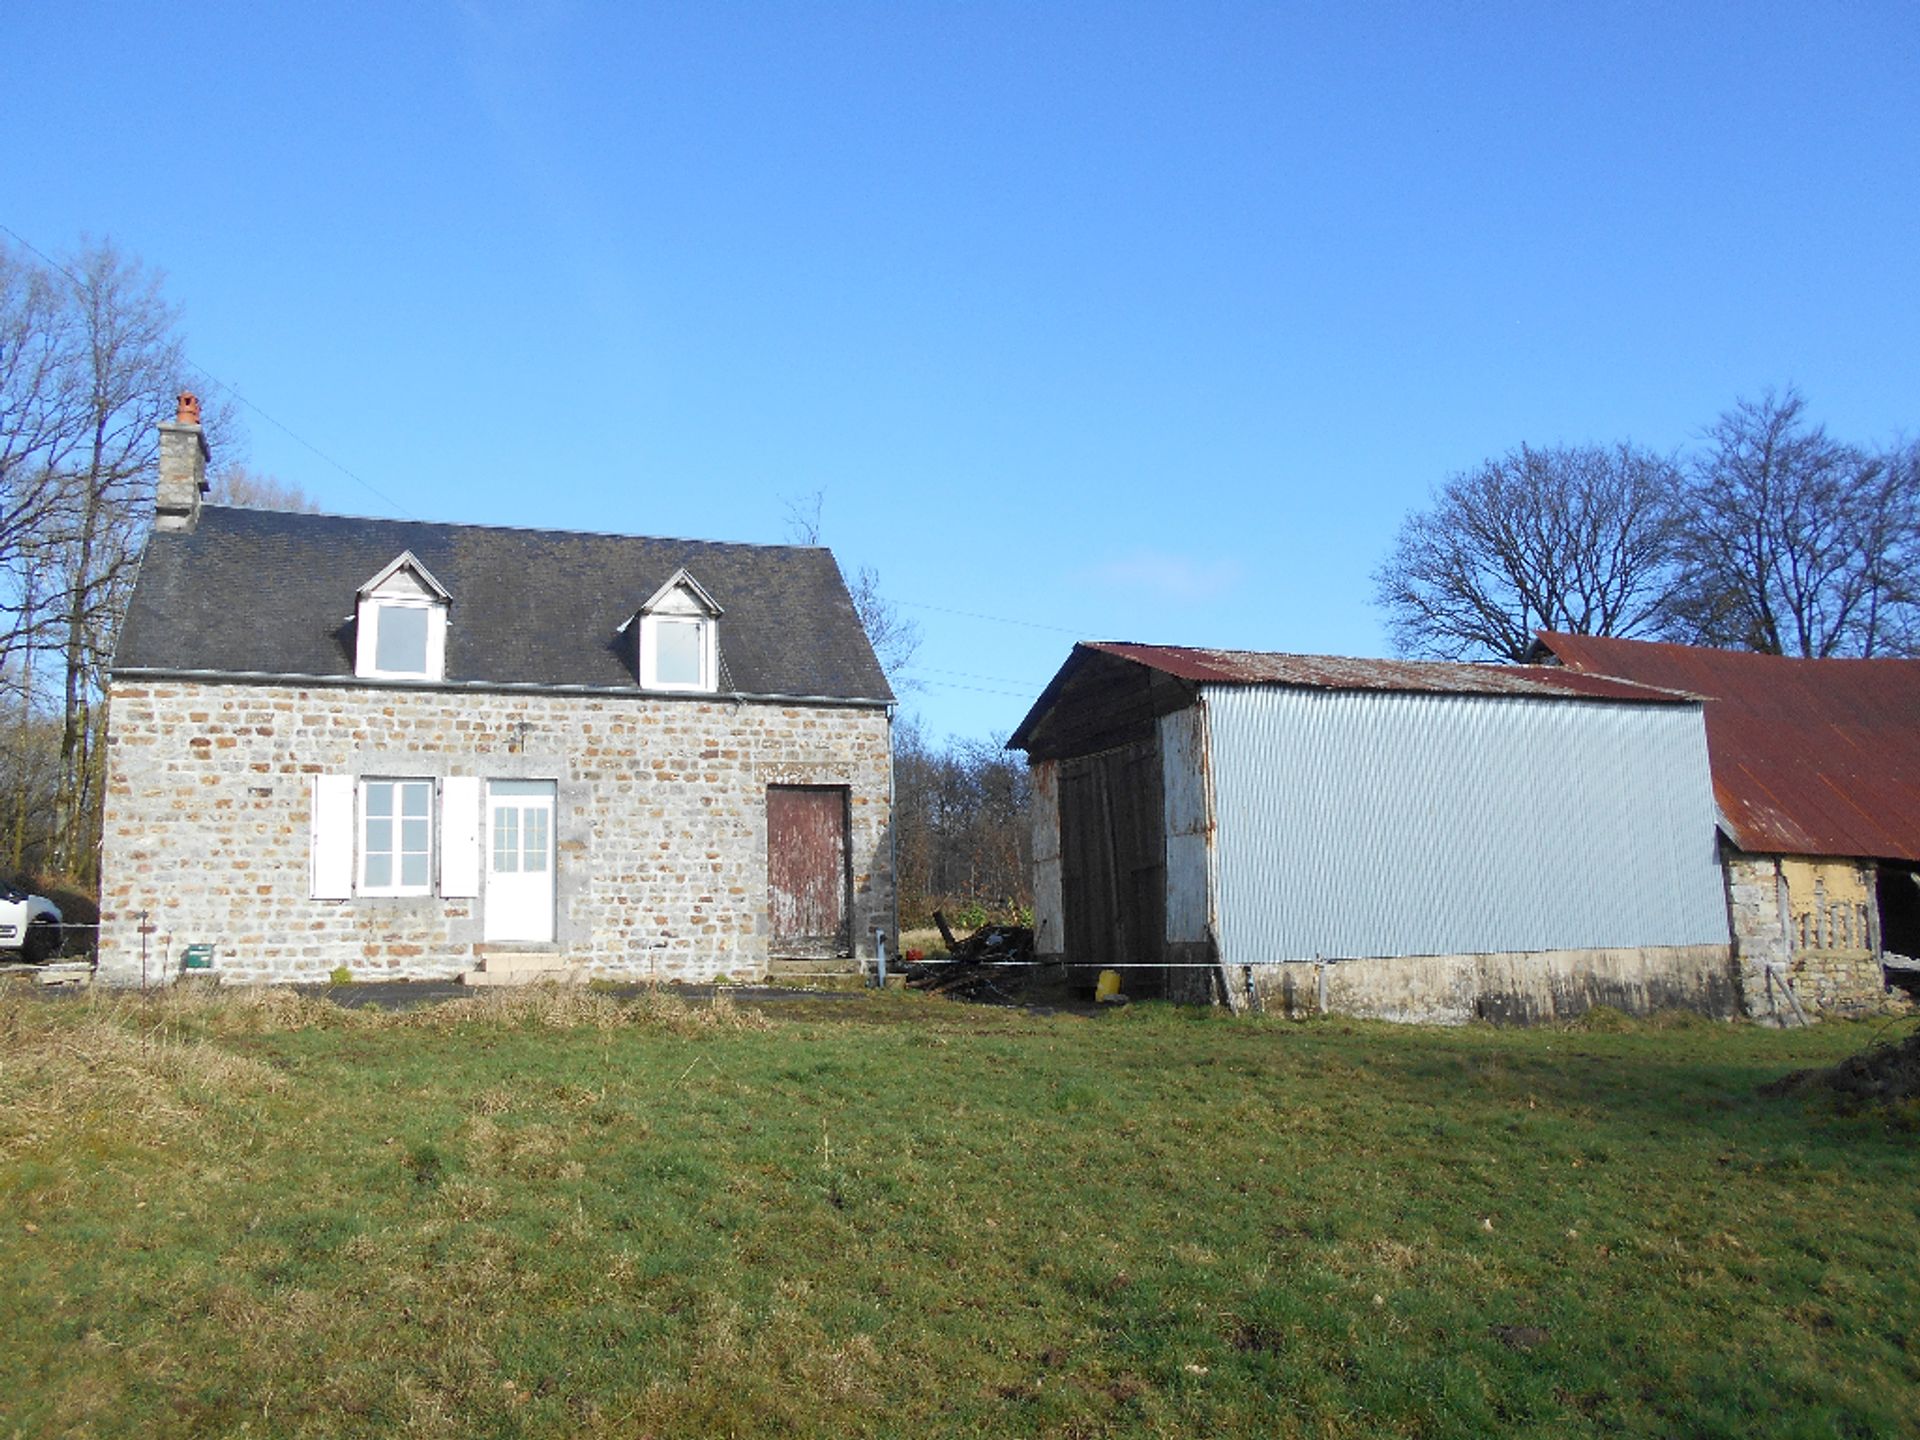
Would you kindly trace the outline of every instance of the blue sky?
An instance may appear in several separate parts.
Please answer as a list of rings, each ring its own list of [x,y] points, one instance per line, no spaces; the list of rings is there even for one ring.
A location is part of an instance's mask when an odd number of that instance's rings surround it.
[[[18,6],[4,25],[0,222],[52,252],[104,234],[166,273],[198,363],[271,416],[247,415],[249,461],[343,512],[761,541],[783,539],[784,496],[824,491],[824,534],[849,570],[867,563],[924,635],[907,704],[935,734],[1007,732],[1079,636],[1356,654],[1387,653],[1370,579],[1401,517],[1450,474],[1519,443],[1624,439],[1679,449],[1737,396],[1796,382],[1831,429],[1869,443],[1920,430],[1920,19],[1909,5],[1457,5],[1306,8],[1223,4],[420,4]]]

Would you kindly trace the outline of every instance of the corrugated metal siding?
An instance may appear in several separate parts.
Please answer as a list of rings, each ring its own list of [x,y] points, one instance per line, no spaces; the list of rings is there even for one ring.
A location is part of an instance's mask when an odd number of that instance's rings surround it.
[[[1512,699],[1494,697],[1207,686],[1202,693],[1210,715],[1222,955],[1233,964],[1283,960],[1727,943],[1728,935],[1703,721],[1699,707]]]
[[[1721,812],[1734,842],[1747,852],[1920,860],[1920,659],[1807,659],[1612,638],[1547,634],[1541,640],[1571,667],[1704,695],[1709,748]]]

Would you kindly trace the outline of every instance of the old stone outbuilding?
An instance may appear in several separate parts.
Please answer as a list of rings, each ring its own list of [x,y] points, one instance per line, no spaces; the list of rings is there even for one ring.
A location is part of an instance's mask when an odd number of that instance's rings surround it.
[[[255,511],[202,504],[207,453],[195,410],[184,401],[179,420],[163,427],[157,525],[142,562],[110,678],[100,977],[116,984],[177,975],[188,947],[210,947],[219,975],[261,981],[462,976],[493,984],[534,973],[670,980],[761,976],[785,956],[815,963],[871,954],[873,932],[895,926],[890,827],[891,693],[827,550]]]
[[[1775,1022],[1807,1012],[1859,1013],[1884,1004],[1890,975],[1911,986],[1920,980],[1914,959],[1920,956],[1920,659],[1804,659],[1612,638],[1543,634],[1541,650],[1569,668],[1702,695],[1741,990],[1747,1013]]]
[[[1691,695],[1559,668],[1415,663],[1123,644],[1079,644],[1008,743],[1027,752],[1033,772],[1036,950],[1078,968],[1120,967],[1130,992],[1409,1020],[1539,1019],[1569,1016],[1601,1003],[1636,1012],[1679,1005],[1723,1016],[1737,1011],[1701,702]]]

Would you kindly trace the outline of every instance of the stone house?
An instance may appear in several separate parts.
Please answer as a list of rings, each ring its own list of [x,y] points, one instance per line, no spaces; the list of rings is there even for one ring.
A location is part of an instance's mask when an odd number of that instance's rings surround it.
[[[1702,696],[1740,987],[1747,1014],[1775,1022],[1802,1012],[1862,1013],[1885,1004],[1890,974],[1913,986],[1920,949],[1920,659],[1804,659],[1641,641],[1547,633],[1540,636],[1541,651],[1573,671],[1612,676]]]
[[[218,974],[245,981],[316,981],[343,967],[359,978],[447,978],[497,984],[535,973],[659,980],[761,977],[783,960],[849,965],[895,928],[891,825],[891,693],[828,550],[256,511],[203,504],[207,449],[191,396],[163,427],[157,511],[111,671],[99,976],[116,984],[177,975],[188,946],[211,946]]]
[[[1400,662],[1124,644],[1079,644],[1009,741],[1032,765],[1036,952],[1081,972],[1117,967],[1127,992],[1273,1009],[1446,1022],[1564,1018],[1601,1003],[1636,1012],[1679,1005],[1722,1016],[1737,1011],[1701,703],[1693,696],[1558,668]]]

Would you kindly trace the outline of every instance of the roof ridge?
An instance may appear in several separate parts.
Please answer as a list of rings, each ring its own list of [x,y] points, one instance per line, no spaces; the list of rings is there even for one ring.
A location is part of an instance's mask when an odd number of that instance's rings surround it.
[[[1920,666],[1920,657],[1883,655],[1875,656],[1811,656],[1780,654],[1739,648],[1693,644],[1688,642],[1544,631],[1539,633],[1550,651],[1555,641],[1566,641],[1575,646],[1631,647],[1674,652],[1690,657],[1704,657],[1703,662],[1768,663],[1787,662],[1818,665],[1854,663]]]
[[[832,555],[831,547],[820,545],[799,545],[769,542],[735,541],[658,534],[460,521],[450,521],[326,512],[289,511],[247,506],[205,503],[202,507],[203,516],[210,511],[269,516],[298,521],[341,520],[420,528],[432,528],[627,540],[637,540],[732,549],[798,552],[816,551]]]

